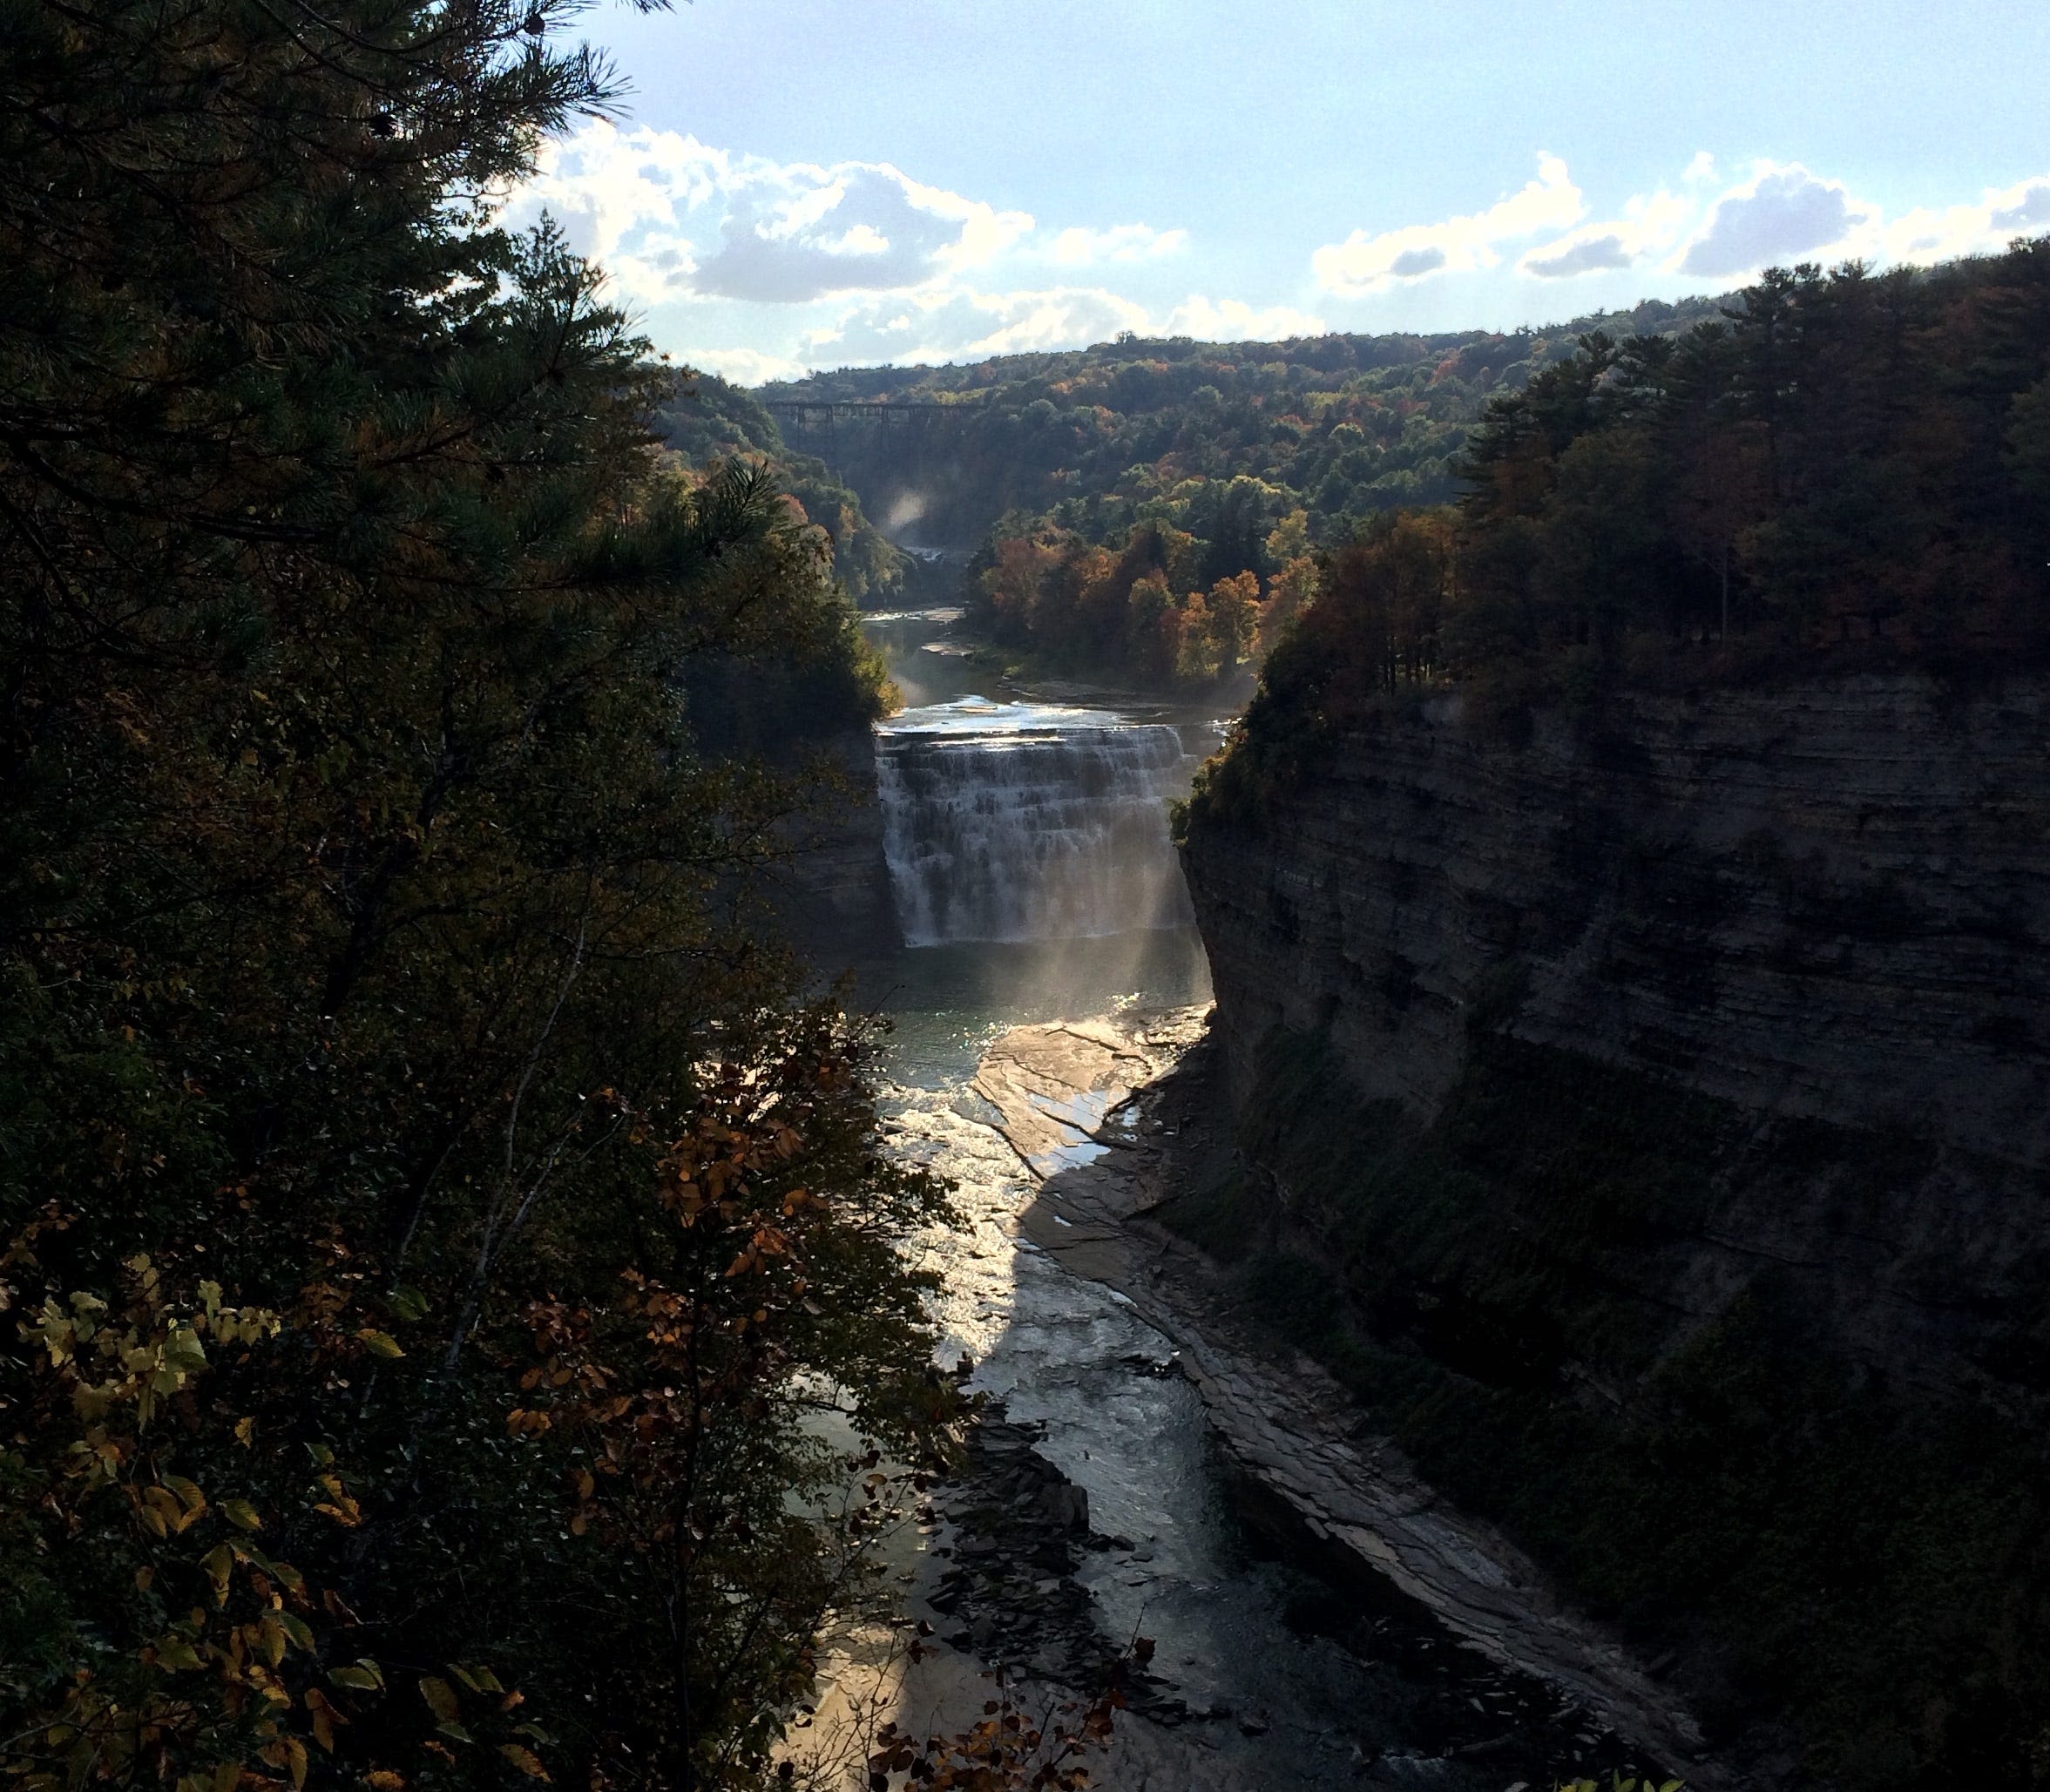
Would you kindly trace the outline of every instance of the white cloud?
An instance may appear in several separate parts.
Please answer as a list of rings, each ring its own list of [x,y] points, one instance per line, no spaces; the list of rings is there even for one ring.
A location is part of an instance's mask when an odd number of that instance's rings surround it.
[[[1668,250],[1686,228],[1695,211],[1692,204],[1662,188],[1650,194],[1632,197],[1617,217],[1587,224],[1527,252],[1518,263],[1519,273],[1539,279],[1556,279],[1628,267]]]
[[[1188,243],[1187,232],[1180,228],[1160,231],[1141,223],[1095,230],[1077,227],[1066,229],[1054,237],[1046,252],[1048,259],[1059,266],[1077,267],[1107,262],[1128,264],[1160,259],[1185,251]]]
[[[1612,231],[1565,239],[1526,254],[1519,265],[1522,272],[1542,278],[1562,278],[1593,272],[1619,269],[1631,266],[1636,257],[1620,233]]]
[[[1318,285],[1334,294],[1350,297],[1387,290],[1397,281],[1419,280],[1439,273],[1472,271],[1497,266],[1499,245],[1578,224],[1587,209],[1561,158],[1540,153],[1537,178],[1485,211],[1374,234],[1356,229],[1343,242],[1317,248],[1311,259]]]
[[[756,386],[768,382],[802,378],[809,369],[804,362],[742,347],[695,351],[688,357],[691,368],[714,374],[740,386]]]
[[[517,228],[550,212],[563,224],[572,248],[603,265],[623,300],[645,314],[677,356],[749,384],[827,364],[957,361],[1010,352],[1080,347],[1120,333],[1267,341],[1323,332],[1326,321],[1294,305],[1192,294],[1170,270],[1192,248],[1189,232],[1138,223],[1066,229],[916,180],[885,162],[784,163],[710,147],[687,135],[598,123],[546,146],[536,177],[507,198],[503,218]],[[1319,289],[1347,300],[1413,287],[1439,275],[1497,270],[1543,282],[1590,276],[1646,283],[1735,283],[1769,264],[1857,255],[1899,265],[1999,249],[2013,236],[2050,230],[2050,173],[2034,175],[1957,205],[1916,209],[1890,220],[1844,186],[1795,164],[1756,163],[1741,181],[1702,151],[1671,184],[1593,214],[1561,158],[1539,155],[1537,177],[1490,207],[1322,247],[1310,258]],[[1269,295],[1303,299],[1270,280]],[[705,339],[741,345],[710,350]]]
[[[1146,331],[1151,321],[1143,306],[1101,287],[1066,287],[985,294],[966,287],[934,287],[892,300],[866,301],[808,338],[802,354],[811,366],[894,362],[908,364],[1079,346],[1107,339],[1125,330]]]
[[[903,290],[987,265],[1032,229],[1032,219],[911,179],[889,163],[784,164],[712,148],[684,135],[644,128],[628,132],[599,121],[545,147],[539,172],[509,200],[507,221],[527,224],[546,209],[563,223],[573,249],[601,261],[627,296],[651,302],[694,296],[775,303],[802,303],[836,293]]]
[[[1854,256],[1891,264],[1923,263],[1999,250],[2018,234],[2050,228],[2050,172],[1984,191],[1977,201],[1940,208],[1918,208],[1888,221],[1877,205],[1853,197],[1844,183],[1816,175],[1800,164],[1756,163],[1749,179],[1702,202],[1684,191],[1715,176],[1714,160],[1703,151],[1683,173],[1679,194],[1664,188],[1630,199],[1615,218],[1590,221],[1526,252],[1517,265],[1523,274],[1550,280],[1644,266],[1673,274],[1722,281],[1746,278],[1769,266],[1811,260],[1831,263]]]
[[[1237,300],[1214,301],[1206,296],[1193,294],[1168,315],[1164,334],[1189,336],[1204,341],[1274,341],[1322,334],[1329,328],[1321,318],[1283,306],[1258,308]]]
[[[963,361],[1005,354],[1081,348],[1128,331],[1143,336],[1186,335],[1212,341],[1272,341],[1322,333],[1323,320],[1288,307],[1257,308],[1241,301],[1193,294],[1162,315],[1128,298],[1102,287],[1066,287],[992,293],[957,287],[863,302],[834,325],[813,333],[802,353],[810,366]]]
[[[1883,238],[1886,257],[1895,261],[1925,263],[1978,253],[1998,252],[2015,237],[2039,234],[2050,228],[2050,172],[2026,179],[2006,188],[1985,190],[1977,202],[1943,208],[1917,208],[1886,224]]]
[[[1852,199],[1843,183],[1817,177],[1800,164],[1756,163],[1750,180],[1718,196],[1703,227],[1686,247],[1676,270],[1688,275],[1726,278],[1795,260],[1823,260],[1855,253],[1879,220],[1877,208]]]

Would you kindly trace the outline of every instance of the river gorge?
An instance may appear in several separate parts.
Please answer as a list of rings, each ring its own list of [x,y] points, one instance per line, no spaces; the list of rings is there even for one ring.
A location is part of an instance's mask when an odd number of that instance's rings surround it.
[[[1158,1647],[1100,1781],[1126,1788],[1438,1786],[1474,1792],[1672,1762],[1699,1738],[1613,1644],[1566,1613],[1503,1539],[1450,1513],[1344,1408],[1343,1393],[1236,1328],[1200,1255],[1145,1216],[1179,1187],[1211,1177],[1233,1148],[1221,1058],[1208,1031],[1209,970],[1167,828],[1167,808],[1221,735],[1218,720],[1077,689],[984,692],[944,612],[872,621],[909,705],[877,730],[877,834],[900,943],[859,964],[858,996],[889,1016],[884,1112],[890,1149],[952,1180],[968,1227],[927,1241],[941,1280],[942,1363],[971,1364],[968,1386],[993,1402],[971,1443],[971,1474],[942,1501],[949,1518],[920,1538],[906,1572],[914,1607],[950,1646],[944,1663],[914,1670],[899,1692],[898,1718],[919,1728],[979,1708],[962,1674],[1001,1666],[1032,1686],[1082,1691],[1135,1633]],[[1038,1519],[1048,1486],[1080,1490],[1051,1533]]]

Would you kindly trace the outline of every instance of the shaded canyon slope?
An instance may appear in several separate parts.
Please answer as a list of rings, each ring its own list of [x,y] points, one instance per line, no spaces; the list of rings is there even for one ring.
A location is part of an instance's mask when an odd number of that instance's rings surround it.
[[[1270,1294],[1276,1324],[1330,1365],[1448,1493],[1501,1520],[1584,1597],[1669,1647],[1714,1721],[1755,1748],[1760,1775],[1867,1787],[2037,1782],[2050,1768],[2050,1575],[2041,1539],[2050,1342],[2050,686],[2033,677],[1965,692],[1918,676],[1865,677],[1617,700],[1505,733],[1441,694],[1326,741],[1312,766],[1263,791],[1256,819],[1228,822],[1198,799],[1184,851],[1240,1115],[1240,1172],[1184,1200],[1177,1224]]]

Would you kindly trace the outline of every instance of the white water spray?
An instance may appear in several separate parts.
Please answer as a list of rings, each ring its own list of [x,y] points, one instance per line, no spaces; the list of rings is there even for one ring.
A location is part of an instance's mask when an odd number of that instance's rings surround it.
[[[1195,761],[1173,726],[1120,723],[1101,713],[969,700],[904,713],[879,731],[877,765],[887,862],[906,945],[1095,937],[1185,924],[1192,916],[1167,826],[1167,801],[1187,792]]]

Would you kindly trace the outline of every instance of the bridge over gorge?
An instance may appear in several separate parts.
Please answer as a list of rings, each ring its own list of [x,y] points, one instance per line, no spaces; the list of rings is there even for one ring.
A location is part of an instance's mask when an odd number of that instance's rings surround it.
[[[937,401],[825,401],[794,398],[760,398],[761,406],[781,422],[795,424],[800,430],[832,429],[842,420],[874,420],[887,426],[914,427],[931,422],[937,413],[964,409],[970,407]]]

